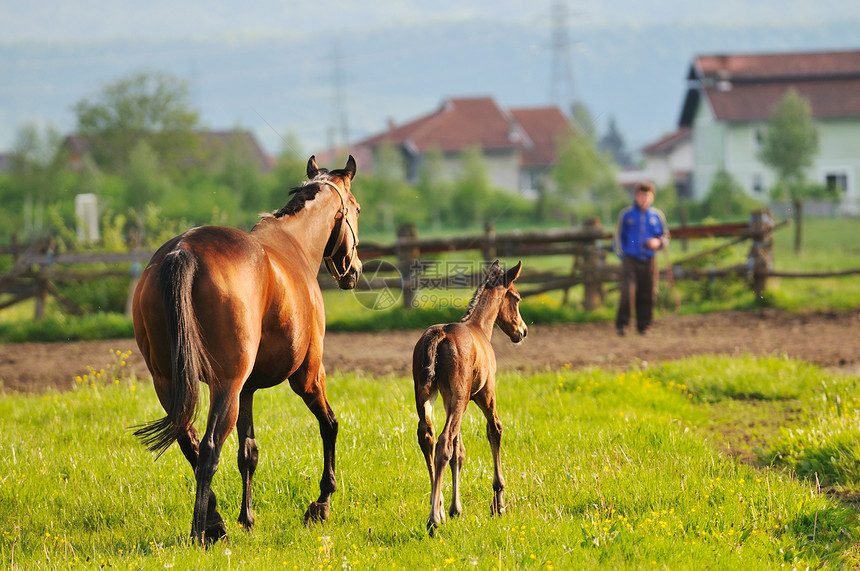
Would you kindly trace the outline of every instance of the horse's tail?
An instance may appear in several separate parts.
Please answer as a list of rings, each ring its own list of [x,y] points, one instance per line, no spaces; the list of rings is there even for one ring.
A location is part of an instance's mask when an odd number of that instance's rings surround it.
[[[197,271],[197,258],[189,251],[183,248],[177,248],[165,256],[160,266],[158,280],[164,308],[171,355],[172,379],[172,388],[166,416],[143,425],[134,433],[148,449],[160,455],[180,436],[190,429],[196,417],[198,401],[199,383],[213,378],[211,363],[202,343],[198,320],[193,310],[192,297],[192,287]]]
[[[422,366],[419,370],[420,380],[425,384],[431,385],[435,382],[437,357],[439,343],[447,336],[441,328],[431,331],[425,341],[424,352],[422,362]]]

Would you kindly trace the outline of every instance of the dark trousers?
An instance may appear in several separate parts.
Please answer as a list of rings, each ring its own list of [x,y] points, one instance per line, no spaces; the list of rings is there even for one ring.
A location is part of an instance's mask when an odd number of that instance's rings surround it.
[[[624,328],[629,324],[631,315],[631,300],[635,300],[636,326],[639,332],[645,331],[652,323],[654,302],[656,297],[657,273],[656,256],[644,261],[625,255],[622,260],[622,270],[620,284],[621,295],[616,317],[616,328]]]

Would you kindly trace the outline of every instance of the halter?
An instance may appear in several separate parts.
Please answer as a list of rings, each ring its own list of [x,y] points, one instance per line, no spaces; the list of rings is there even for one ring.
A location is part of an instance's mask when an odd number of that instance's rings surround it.
[[[336,228],[333,230],[326,247],[328,254],[324,254],[323,260],[329,273],[335,280],[339,280],[346,276],[349,271],[352,267],[353,256],[358,244],[358,238],[347,216],[348,210],[344,197],[339,187],[333,183],[327,180],[322,180],[317,183],[327,185],[334,189],[337,193],[341,201],[341,207],[336,214]],[[349,262],[343,272],[339,272],[336,267],[333,259],[334,255],[343,243],[345,237],[344,220],[352,235],[353,241],[352,249],[348,253]],[[328,244],[332,244],[330,250]]]

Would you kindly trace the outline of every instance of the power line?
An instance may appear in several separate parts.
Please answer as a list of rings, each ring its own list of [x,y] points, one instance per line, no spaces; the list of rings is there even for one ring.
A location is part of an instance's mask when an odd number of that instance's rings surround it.
[[[332,59],[333,67],[333,89],[334,93],[333,104],[333,124],[331,128],[331,144],[332,156],[334,156],[339,148],[346,148],[349,144],[349,137],[348,116],[344,86],[343,56],[339,41],[335,40],[333,44],[334,54]]]
[[[571,53],[571,48],[574,44],[569,35],[568,22],[569,13],[566,0],[553,0],[551,8],[552,29],[551,34],[551,61],[550,101],[566,112],[570,112],[577,100],[573,71],[573,63]]]

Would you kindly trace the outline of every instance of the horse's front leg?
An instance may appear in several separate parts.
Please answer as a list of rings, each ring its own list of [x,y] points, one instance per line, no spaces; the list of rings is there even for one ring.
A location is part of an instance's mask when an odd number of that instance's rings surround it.
[[[318,499],[310,504],[304,516],[305,523],[328,520],[330,513],[330,500],[337,487],[335,473],[336,457],[336,442],[338,430],[338,421],[327,400],[325,390],[325,374],[322,364],[319,363],[318,373],[314,374],[307,374],[301,369],[290,378],[290,384],[294,391],[301,396],[307,406],[317,419],[323,444],[323,471],[320,482],[320,494]]]
[[[243,487],[242,503],[238,521],[248,530],[253,529],[255,519],[252,507],[252,482],[254,473],[258,463],[259,452],[254,436],[253,417],[253,390],[245,390],[240,395],[237,423],[238,445],[238,466],[242,477]]]

